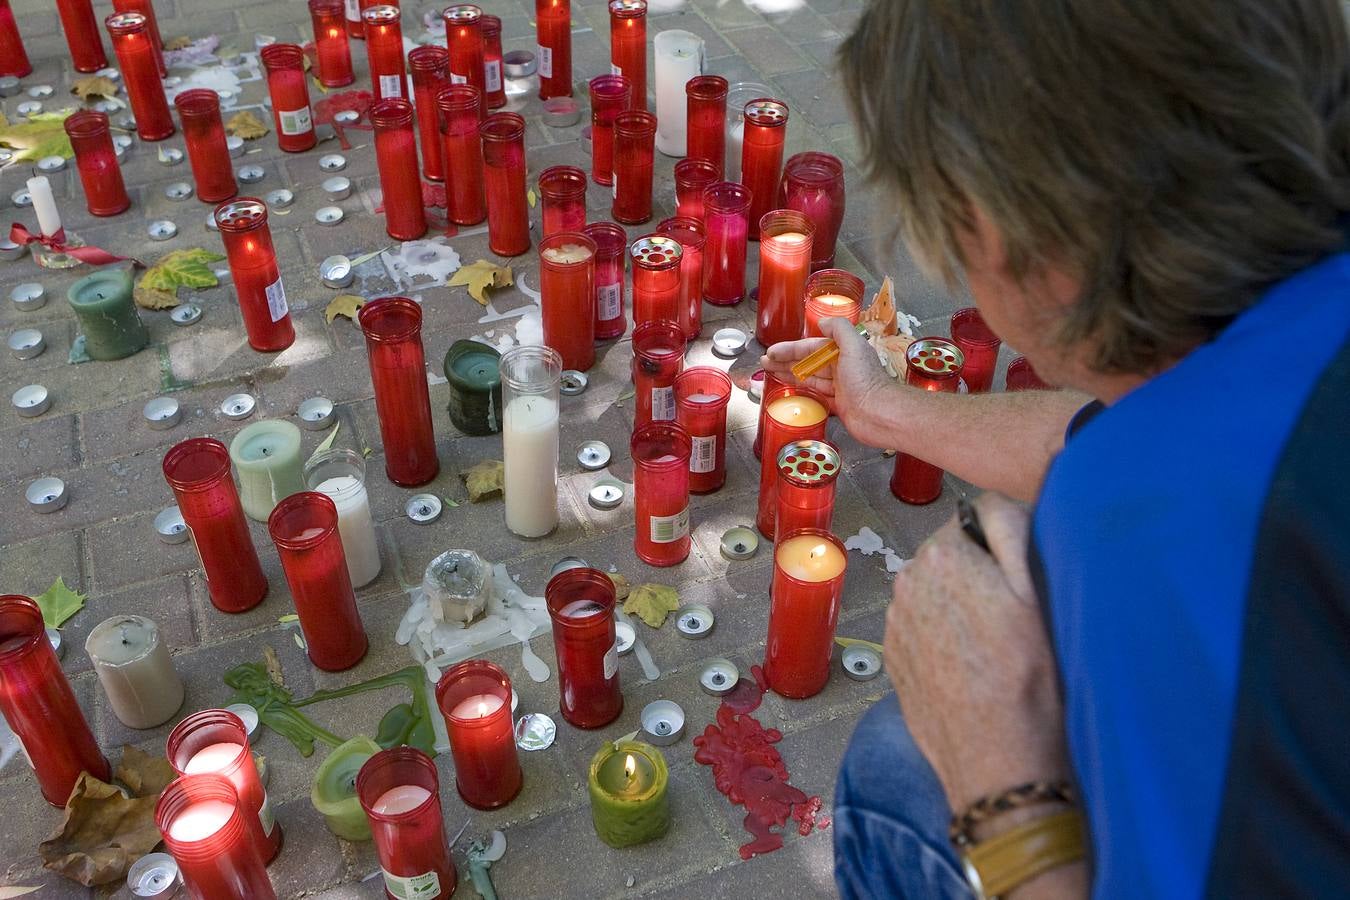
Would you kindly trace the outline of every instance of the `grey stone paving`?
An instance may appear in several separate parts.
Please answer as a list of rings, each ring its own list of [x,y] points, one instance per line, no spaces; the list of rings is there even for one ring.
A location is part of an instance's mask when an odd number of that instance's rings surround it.
[[[619,852],[601,845],[590,827],[584,765],[601,739],[632,731],[643,703],[664,696],[685,705],[691,737],[711,719],[715,706],[694,681],[702,659],[726,654],[746,670],[762,656],[770,555],[729,565],[716,550],[723,529],[753,520],[758,469],[750,452],[757,408],[743,392],[758,346],[734,365],[728,486],[693,502],[695,542],[688,562],[663,572],[642,565],[632,551],[631,501],[615,512],[598,512],[584,502],[595,474],[580,472],[571,454],[582,437],[602,436],[615,452],[614,473],[627,479],[631,401],[615,403],[627,384],[630,347],[625,340],[603,347],[587,393],[564,401],[562,524],[548,539],[526,542],[506,534],[499,501],[453,508],[433,527],[416,527],[401,516],[407,492],[387,483],[362,339],[347,319],[326,326],[322,310],[333,294],[314,275],[320,260],[334,252],[358,253],[386,246],[369,134],[355,131],[348,172],[356,184],[343,226],[331,230],[308,225],[321,199],[316,158],[336,141],[292,157],[278,151],[272,134],[251,144],[246,160],[267,169],[257,192],[293,186],[299,199],[289,215],[272,214],[272,228],[298,334],[294,347],[270,357],[249,350],[229,285],[196,294],[207,315],[195,328],[176,328],[165,313],[143,313],[153,345],[125,361],[71,365],[65,360],[76,329],[63,292],[82,271],[44,273],[30,260],[0,264],[0,297],[21,281],[41,280],[52,300],[38,312],[0,304],[0,328],[42,327],[50,347],[34,361],[0,357],[5,392],[37,380],[54,392],[53,408],[35,421],[0,413],[0,589],[38,594],[58,575],[89,594],[88,607],[68,624],[65,668],[101,743],[111,751],[124,742],[161,753],[170,726],[135,733],[114,718],[81,650],[87,630],[110,613],[139,611],[162,624],[189,688],[184,712],[224,702],[223,669],[275,647],[296,696],[395,670],[409,661],[391,637],[406,603],[401,584],[417,582],[427,561],[446,547],[469,547],[507,565],[528,592],[540,594],[551,563],[572,553],[641,581],[676,583],[684,600],[706,603],[719,613],[718,630],[703,643],[639,626],[665,674],[647,685],[632,657],[620,663],[628,704],[618,723],[589,735],[561,722],[555,748],[523,756],[526,787],[518,800],[494,813],[473,813],[472,835],[505,828],[511,849],[493,872],[501,897],[832,896],[830,832],[788,837],[784,850],[744,864],[738,857],[743,812],[714,791],[710,770],[693,762],[689,738],[669,749],[674,827],[662,842]],[[272,586],[266,602],[250,614],[227,616],[210,607],[192,549],[157,542],[150,521],[173,498],[160,473],[161,455],[173,442],[204,433],[227,440],[240,428],[215,411],[221,399],[241,389],[259,397],[258,418],[292,416],[299,400],[321,392],[339,404],[340,445],[371,449],[369,477],[385,572],[359,595],[372,651],[354,670],[336,675],[314,671],[276,619],[293,611],[274,548],[256,523],[253,534]],[[846,159],[851,196],[837,263],[860,274],[873,292],[887,271],[896,277],[903,307],[944,333],[952,300],[923,282],[905,257],[876,249],[878,202],[860,183],[857,149],[831,66],[832,52],[859,12],[860,0],[814,0],[790,11],[763,15],[738,0],[663,0],[648,29],[687,28],[706,37],[709,72],[767,83],[791,103],[787,150],[826,149]],[[271,873],[281,897],[376,897],[374,850],[334,839],[307,799],[319,754],[305,761],[276,734],[256,746],[272,765],[271,787],[288,839]],[[133,210],[109,221],[89,217],[73,170],[52,179],[68,227],[109,250],[148,255],[195,246],[219,248],[219,238],[204,229],[207,204],[165,200],[163,186],[189,174],[157,164],[154,147],[136,141],[122,162]],[[857,685],[836,672],[824,694],[802,703],[769,696],[759,715],[786,734],[781,748],[795,785],[830,802],[835,771],[855,719],[887,689],[884,679]],[[902,508],[887,491],[891,462],[848,438],[835,424],[831,435],[846,451],[836,522],[842,536],[870,526],[904,557],[949,513],[947,500],[922,509]],[[0,884],[44,886],[39,897],[85,896],[88,892],[40,869],[35,847],[59,821],[21,762],[0,773]],[[304,4],[214,0],[155,0],[164,37],[221,34],[225,48],[252,51],[255,33],[305,41],[311,32]],[[17,0],[14,4],[36,71],[24,84],[51,83],[62,97],[74,77],[50,0]],[[852,556],[839,633],[880,640],[890,582],[881,561]],[[500,458],[500,439],[461,436],[445,415],[446,387],[431,388],[442,473],[428,489],[464,501],[460,473],[484,458]],[[423,291],[426,354],[434,372],[452,341],[477,331],[481,310],[462,289]],[[573,0],[575,83],[608,70],[608,21],[603,0]],[[556,130],[539,124],[537,99],[524,97],[531,180],[548,163],[589,164],[578,126]],[[371,732],[391,699],[374,694],[337,704],[320,716],[345,733]],[[22,487],[37,473],[60,475],[72,493],[68,508],[53,516],[26,510]],[[523,673],[518,649],[489,654],[513,675],[525,710],[557,711],[556,681],[536,685]],[[503,17],[505,49],[533,48],[531,1],[487,0],[486,9]],[[185,421],[170,432],[149,431],[139,421],[143,401],[168,390],[184,403]],[[0,220],[34,223],[30,211],[7,208],[27,169],[14,165],[0,174]],[[673,160],[657,156],[656,219],[673,213]],[[442,801],[451,829],[469,818],[442,757]],[[141,238],[148,219],[176,219],[180,236],[153,247]],[[707,309],[707,320],[753,330],[753,308]],[[491,257],[481,232],[450,240],[466,261]],[[607,190],[591,187],[592,218],[608,218]],[[240,106],[258,104],[266,89],[259,80],[246,85]],[[392,292],[392,283],[375,278],[359,284],[370,297]],[[534,254],[510,262],[536,285]],[[404,10],[406,34],[416,37],[422,8]],[[711,362],[706,328],[689,361]],[[359,88],[366,85],[364,50],[354,43]],[[458,851],[462,897],[476,897]],[[548,636],[533,641],[535,652],[553,662]],[[513,291],[495,301],[504,310],[525,301]],[[306,453],[320,436],[306,431]]]

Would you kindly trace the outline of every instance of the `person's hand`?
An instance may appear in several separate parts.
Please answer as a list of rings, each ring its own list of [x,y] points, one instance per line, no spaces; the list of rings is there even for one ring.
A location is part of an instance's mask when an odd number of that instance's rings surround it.
[[[942,783],[953,811],[959,813],[980,797],[1032,781],[1068,778],[1069,773],[1055,663],[1028,569],[1026,554],[1030,520],[1026,508],[998,494],[984,494],[974,503],[992,552],[987,553],[970,540],[954,518],[931,536],[895,578],[893,601],[887,614],[884,654],[886,668],[897,692],[906,723]]]

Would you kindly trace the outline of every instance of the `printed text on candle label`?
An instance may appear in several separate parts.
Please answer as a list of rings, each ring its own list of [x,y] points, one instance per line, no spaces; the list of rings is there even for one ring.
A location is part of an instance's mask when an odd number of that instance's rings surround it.
[[[390,894],[399,900],[426,900],[439,896],[441,889],[438,874],[434,871],[415,876],[398,876],[382,870],[386,887]]]
[[[619,317],[622,312],[622,284],[599,285],[597,289],[597,299],[599,307],[599,318],[603,321],[611,320]]]
[[[618,658],[618,652],[617,643],[614,643],[605,653],[603,659],[603,676],[604,680],[608,680],[614,677],[617,672]]]
[[[467,84],[468,80],[467,76],[458,74],[452,72],[450,75],[450,84]]]
[[[490,60],[485,63],[485,84],[487,92],[495,92],[501,90],[502,86],[501,75],[501,65],[500,61],[494,60]]]
[[[664,387],[653,387],[651,391],[651,402],[652,410],[651,417],[653,421],[673,421],[676,417],[676,408],[673,385]]]
[[[538,48],[539,52],[538,73],[540,77],[547,78],[553,77],[553,49],[539,44]]]
[[[292,111],[279,111],[280,131],[286,135],[296,135],[308,133],[313,130],[312,117],[310,107],[306,106],[300,109]]]
[[[676,514],[669,516],[650,516],[650,532],[652,543],[672,543],[689,535],[689,511],[687,507]]]
[[[359,0],[345,0],[345,16],[347,20],[355,22],[362,22],[360,8],[360,4]]]
[[[693,473],[706,473],[715,471],[715,458],[717,443],[716,435],[710,436],[692,436],[692,450],[689,469]]]
[[[288,314],[288,306],[282,281],[279,279],[265,288],[265,294],[271,319],[274,323],[279,321]]]
[[[379,89],[380,98],[402,98],[402,84],[403,80],[402,75],[381,75],[379,78]]]

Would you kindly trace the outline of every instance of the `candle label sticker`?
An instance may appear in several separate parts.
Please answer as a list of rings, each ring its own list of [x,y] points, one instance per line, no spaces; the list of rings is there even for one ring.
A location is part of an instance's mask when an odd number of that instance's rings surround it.
[[[622,313],[622,283],[597,286],[597,300],[599,308],[599,318],[605,322],[619,317]]]
[[[269,837],[274,829],[275,825],[275,814],[268,794],[264,791],[263,800],[259,812],[259,818],[265,835]]]
[[[709,473],[715,470],[715,456],[717,444],[717,438],[715,434],[710,436],[692,436],[692,450],[689,469],[691,473]]]
[[[650,535],[653,543],[672,543],[688,536],[689,532],[689,509],[686,507],[678,513],[670,516],[650,516]]]
[[[282,281],[279,277],[278,280],[274,282],[265,289],[265,293],[272,322],[278,322],[288,314],[288,306]]]
[[[673,421],[676,417],[676,406],[673,386],[653,387],[651,391],[651,417],[653,421]]]
[[[309,105],[300,109],[291,111],[279,111],[280,131],[286,135],[298,135],[307,133],[313,130],[312,114]]]
[[[538,73],[541,78],[553,78],[553,49],[542,44],[538,46]]]
[[[380,99],[391,98],[402,98],[402,77],[399,73],[394,75],[381,75],[379,78],[379,91]]]
[[[400,876],[382,870],[386,888],[392,896],[400,900],[430,900],[440,895],[441,888],[438,874],[434,871],[415,876]]]
[[[502,89],[501,62],[497,60],[489,60],[485,62],[485,83],[487,92],[495,92]]]
[[[621,76],[623,73],[622,69],[618,64],[611,63],[611,74],[617,76]]]
[[[468,84],[468,79],[466,75],[462,75],[452,72],[450,75],[450,84]]]
[[[605,653],[603,659],[603,678],[607,681],[611,679],[616,675],[618,663],[618,645],[617,640]]]
[[[345,16],[348,21],[358,22],[362,21],[360,6],[360,0],[345,0]]]

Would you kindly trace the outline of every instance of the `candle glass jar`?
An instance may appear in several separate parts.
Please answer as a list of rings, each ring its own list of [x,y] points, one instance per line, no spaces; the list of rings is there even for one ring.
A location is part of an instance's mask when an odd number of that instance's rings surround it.
[[[266,206],[257,198],[242,198],[219,205],[215,211],[215,220],[223,243],[250,345],[253,349],[263,352],[274,352],[286,349],[294,342],[295,334],[270,232]]]
[[[842,467],[839,449],[826,440],[792,441],[781,448],[777,457],[778,474],[775,531],[779,537],[801,529],[830,530],[835,500],[837,479]]]
[[[586,220],[586,201],[587,181],[584,171],[574,166],[552,166],[540,173],[538,184],[542,208],[542,238],[561,232],[578,232],[585,228]]]
[[[484,14],[480,21],[483,44],[484,96],[486,109],[496,109],[506,105],[506,97],[504,89],[501,32],[502,25],[499,16]]]
[[[482,22],[482,11],[478,6],[469,4],[447,6],[442,12],[448,50],[448,76],[452,83],[469,84],[486,93],[484,41]],[[500,26],[498,25],[498,42],[500,45]]]
[[[109,65],[103,49],[97,22],[90,0],[57,0],[56,5],[74,68],[81,73],[94,72]],[[112,41],[117,52],[117,39],[115,35]]]
[[[1005,375],[1005,389],[1010,392],[1030,390],[1056,390],[1054,386],[1044,381],[1034,369],[1028,359],[1022,355],[1011,360],[1007,367]]]
[[[678,319],[687,341],[692,341],[698,337],[702,327],[703,257],[706,235],[701,219],[683,216],[677,216],[662,221],[658,227],[658,233],[673,238],[678,241],[682,249],[678,306]]]
[[[787,698],[803,699],[819,693],[827,682],[848,557],[843,544],[835,535],[823,529],[803,529],[781,535],[776,547],[764,668],[764,675],[770,689]],[[791,560],[799,554],[813,558],[805,572]]]
[[[88,210],[91,215],[102,217],[117,215],[130,207],[130,201],[111,139],[108,118],[104,113],[82,109],[70,115],[62,125],[70,140],[84,191]],[[0,46],[0,56],[4,47]]]
[[[804,326],[802,338],[823,337],[819,323],[822,319],[834,317],[847,319],[852,325],[858,325],[865,286],[863,280],[845,270],[825,268],[815,272],[806,280],[805,291]]]
[[[355,79],[352,64],[349,37],[345,21],[343,0],[309,0],[308,7],[311,17],[319,83],[328,88],[345,86],[353,83]]]
[[[667,29],[657,33],[653,41],[653,54],[655,62],[655,111],[659,121],[656,146],[664,156],[685,157],[687,146],[687,104],[686,85],[690,80],[703,74],[705,42],[699,35],[680,29]]]
[[[85,351],[93,360],[113,360],[125,358],[141,350],[149,342],[149,333],[140,318],[133,297],[131,273],[125,269],[106,268],[97,270],[72,284],[67,293],[67,299],[76,315],[85,341]]]
[[[465,84],[443,87],[436,98],[441,130],[443,163],[446,175],[447,218],[456,225],[476,225],[485,219],[483,146],[479,131],[483,95],[473,86]]]
[[[500,370],[504,401],[503,432],[505,524],[512,533],[525,538],[539,538],[551,533],[558,524],[558,477],[559,411],[562,359],[556,350],[545,346],[518,346],[502,356]]]
[[[426,484],[440,471],[435,444],[421,333],[422,310],[419,304],[405,297],[384,297],[366,303],[358,313],[358,322],[366,338],[377,412],[386,460],[386,473],[389,480],[400,486],[409,487]]]
[[[677,208],[677,216],[690,217],[702,221],[704,217],[703,195],[706,189],[711,185],[719,181],[719,167],[706,160],[687,158],[675,163],[674,172]]]
[[[363,17],[363,9],[367,4],[360,0],[344,0],[344,9],[345,29],[350,39],[365,40],[365,29]]]
[[[192,170],[198,198],[204,202],[218,203],[237,195],[237,187],[220,112],[218,93],[213,90],[199,88],[180,92],[175,98],[175,104],[183,129],[188,158]]]
[[[713,75],[701,75],[689,80],[685,86],[687,105],[687,159],[708,162],[719,177],[723,168],[726,149],[726,121],[729,84],[724,77]]]
[[[276,894],[266,871],[264,861],[248,829],[248,815],[235,787],[221,775],[199,774],[176,779],[161,794],[155,805],[155,823],[176,863],[188,895],[196,900],[276,900]]]
[[[726,481],[725,455],[726,451],[726,415],[732,391],[732,381],[725,371],[712,366],[696,366],[684,370],[675,379],[676,421],[691,437],[691,450],[689,464],[689,491],[695,494],[707,494],[720,489]]]
[[[538,43],[537,68],[540,88],[539,99],[546,100],[556,97],[572,97],[572,50],[570,0],[536,0],[536,30]]]
[[[449,84],[449,58],[446,49],[433,45],[424,45],[416,48],[408,54],[418,131],[421,143],[421,152],[423,175],[427,180],[439,182],[446,180],[436,101],[441,89]]]
[[[163,42],[151,0],[113,0],[113,10],[118,13],[127,12],[138,12],[146,17],[156,61],[158,71],[162,79],[167,76],[167,70],[163,58]]]
[[[306,488],[330,497],[336,508],[338,530],[352,587],[360,588],[373,581],[379,574],[382,565],[365,480],[365,459],[360,453],[346,448],[332,448],[311,456],[305,463],[303,472]]]
[[[413,124],[414,109],[407,100],[393,98],[378,101],[371,107],[370,116],[374,131],[376,156],[380,179],[387,234],[396,240],[407,241],[419,239],[428,231],[417,167],[417,152]]]
[[[707,237],[704,253],[704,276],[703,297],[708,303],[718,306],[730,306],[738,304],[744,297],[748,227],[748,212],[751,201],[750,190],[742,185],[730,182],[719,182],[704,190],[704,221]]]
[[[594,334],[595,312],[595,262],[596,244],[583,233],[576,231],[562,231],[547,236],[540,242],[540,289],[544,343],[558,352],[566,369],[586,371],[594,365],[596,356]],[[584,175],[576,170],[584,189]]]
[[[774,90],[767,85],[753,82],[737,82],[729,85],[726,107],[727,112],[725,162],[723,168],[723,177],[729,181],[738,181],[741,177],[741,167],[745,129],[744,110],[746,104],[754,99],[769,96]]]
[[[845,212],[845,182],[843,166],[838,158],[830,154],[815,152],[803,152],[790,157],[784,166],[777,196],[777,207],[802,211],[812,222],[815,229],[811,266],[813,272],[833,266],[837,241]]]
[[[91,630],[85,641],[85,648],[114,715],[127,727],[138,729],[154,728],[168,721],[177,713],[184,699],[184,686],[173,666],[168,647],[161,641],[157,625],[149,619],[134,615],[117,615],[104,620]]]
[[[209,438],[193,438],[178,443],[166,453],[162,465],[164,475],[173,492],[203,567],[203,572],[212,605],[224,613],[244,612],[258,605],[267,593],[268,585],[250,537],[249,530],[234,482],[230,476],[231,461],[228,449],[220,441]]]
[[[245,726],[238,716],[224,709],[206,709],[185,717],[171,732],[166,743],[166,756],[175,773],[180,777],[213,774],[226,779],[237,793],[240,807],[244,814],[243,828],[251,835],[251,840],[265,865],[275,859],[283,841],[282,829],[276,822],[272,806],[258,771]]]
[[[582,231],[596,244],[595,263],[595,311],[594,336],[598,341],[620,337],[627,331],[623,305],[625,260],[628,243],[626,235],[622,227],[612,222],[596,222],[588,224]]]
[[[356,792],[369,823],[385,886],[385,896],[391,900],[418,898],[437,900],[451,897],[457,887],[457,877],[447,844],[439,795],[439,778],[434,761],[420,750],[406,745],[376,752],[360,769],[356,782]]]
[[[122,79],[136,124],[138,135],[144,141],[158,141],[170,136],[175,130],[162,84],[147,18],[139,12],[114,13],[106,18],[105,25],[110,35],[122,75]],[[93,70],[106,66],[96,29],[90,21],[91,34],[80,40],[90,40],[97,51],[99,63]],[[57,7],[63,8],[68,4],[89,9],[89,0],[61,0]],[[78,63],[80,52],[72,47],[72,57],[77,60],[77,70],[86,71]]]
[[[511,684],[506,672],[486,660],[468,660],[449,667],[436,686],[436,700],[447,726],[459,794],[468,805],[477,809],[496,809],[508,803],[519,793],[523,780],[516,747],[511,709]]]
[[[765,214],[760,221],[760,256],[759,287],[756,338],[765,347],[784,341],[793,341],[800,338],[805,328],[804,298],[806,281],[810,272],[814,227],[804,214],[790,210],[776,210]]]
[[[753,453],[757,460],[762,459],[762,444],[765,427],[765,419],[767,414],[766,405],[762,399],[772,396],[777,388],[784,386],[784,382],[780,381],[770,372],[766,370],[760,370],[763,374],[763,379],[760,389],[761,403],[757,423],[756,435],[753,444]]]
[[[671,237],[654,234],[637,239],[631,246],[629,251],[632,265],[632,302],[635,327],[654,321],[669,321],[679,323],[681,319],[680,307],[681,269],[683,250],[679,242]],[[685,330],[681,326],[681,335],[687,337]]]
[[[496,113],[487,117],[480,125],[486,187],[489,249],[499,256],[511,257],[523,254],[530,248],[525,173],[524,119],[516,113]]]
[[[668,832],[670,819],[667,791],[669,777],[667,764],[659,750],[647,744],[628,740],[605,741],[589,763],[588,784],[593,826],[599,838],[609,846],[619,848],[641,844],[660,838]]]
[[[777,462],[780,451],[785,445],[804,440],[823,440],[828,419],[828,409],[825,399],[815,392],[798,385],[783,385],[763,396],[761,471],[758,504],[757,526],[764,536],[773,539],[776,533],[777,489],[779,474]]]
[[[502,395],[500,376],[500,354],[492,347],[475,340],[459,339],[451,346],[443,360],[443,368],[450,390],[448,413],[453,425],[465,434],[479,436],[499,433],[501,429]]]
[[[549,580],[545,592],[545,601],[550,618],[557,661],[561,711],[564,718],[577,728],[598,728],[613,722],[621,713],[624,705],[618,672],[618,655],[615,633],[615,590],[613,581],[603,572],[589,567],[579,567],[560,572]]]
[[[57,808],[64,806],[81,773],[86,771],[103,781],[111,780],[111,769],[91,732],[47,636],[41,610],[32,599],[19,595],[0,595],[0,711],[25,750],[45,800]]]
[[[631,104],[632,84],[625,76],[611,74],[598,76],[590,80],[588,85],[592,114],[591,118],[592,178],[597,184],[608,186],[614,184],[614,122],[619,113],[628,109]]]
[[[652,422],[635,428],[631,438],[630,449],[634,467],[635,553],[641,560],[651,566],[666,567],[679,564],[688,557],[691,543],[689,506],[692,441],[688,432],[674,422]]]
[[[751,193],[751,203],[748,213],[751,240],[759,240],[759,226],[763,216],[775,208],[782,163],[788,113],[788,106],[779,100],[758,97],[745,105],[741,173],[741,182]]]
[[[614,162],[612,219],[625,224],[639,224],[650,220],[652,216],[652,197],[654,150],[657,121],[654,115],[644,110],[628,110],[617,114],[614,123]]]
[[[961,350],[963,357],[961,376],[971,393],[988,392],[993,382],[1001,340],[989,327],[976,308],[969,307],[955,311],[951,318],[950,329],[953,343]]]
[[[8,0],[0,0],[0,77],[9,76],[22,78],[32,73],[32,67],[24,46],[21,34]]]
[[[630,100],[630,109],[647,110],[647,20],[648,5],[646,0],[609,0],[611,56],[611,69],[613,74],[622,76],[630,82],[633,88]]]
[[[924,391],[958,393],[964,362],[962,351],[954,344],[942,338],[922,338],[912,343],[906,351],[905,382]],[[892,494],[903,502],[915,505],[927,504],[937,499],[942,492],[943,470],[914,456],[903,452],[897,453],[890,485]]]
[[[375,99],[408,99],[408,92],[405,73],[405,55],[401,25],[401,13],[398,5],[380,4],[363,7],[362,18],[365,25],[365,34],[368,63]]]
[[[674,385],[677,377],[683,369],[685,343],[683,331],[677,322],[669,320],[643,322],[635,326],[632,342],[635,395],[634,429],[653,421],[674,421],[676,417]]]
[[[264,47],[258,54],[266,73],[279,149],[291,153],[309,150],[317,143],[304,68],[304,52],[297,44],[276,43]]]

